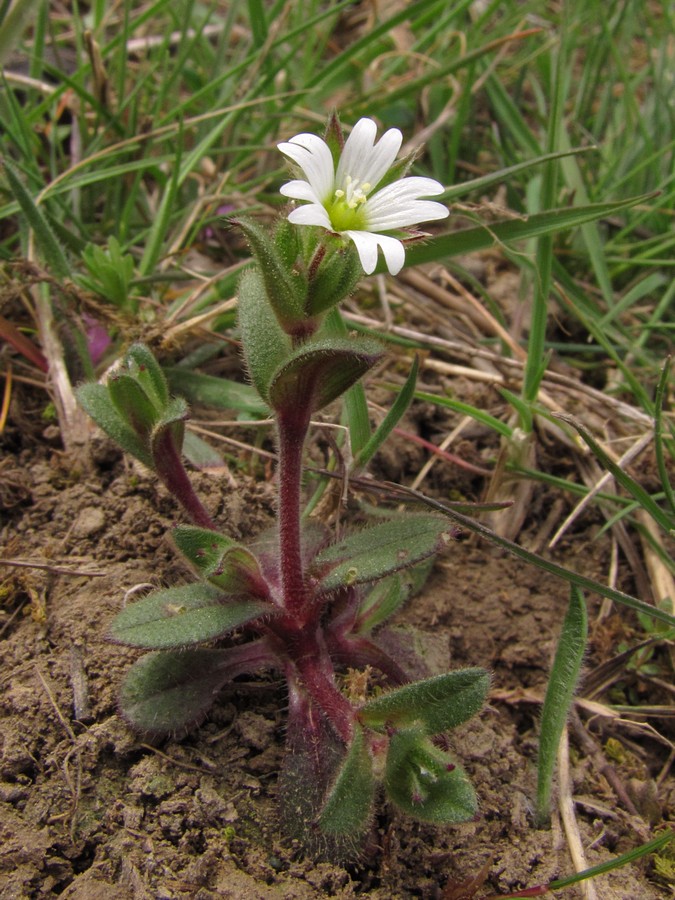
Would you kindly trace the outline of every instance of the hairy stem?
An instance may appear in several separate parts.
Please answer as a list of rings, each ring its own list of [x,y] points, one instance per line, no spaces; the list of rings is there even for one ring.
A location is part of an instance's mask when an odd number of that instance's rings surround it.
[[[196,493],[186,471],[170,430],[166,429],[153,447],[153,459],[157,473],[164,484],[171,493],[183,507],[194,524],[208,529],[215,530],[215,525]]]
[[[300,502],[301,498],[302,454],[310,419],[309,412],[298,408],[278,414],[279,461],[278,472],[278,510],[280,563],[283,604],[288,614],[300,621],[307,597],[302,558]],[[298,406],[303,402],[299,397]]]

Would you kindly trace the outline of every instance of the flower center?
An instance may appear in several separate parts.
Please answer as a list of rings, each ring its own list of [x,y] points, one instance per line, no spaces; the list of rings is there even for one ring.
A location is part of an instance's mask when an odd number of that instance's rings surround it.
[[[360,182],[347,175],[344,180],[343,187],[336,189],[332,198],[327,201],[326,207],[332,226],[336,232],[351,230],[363,230],[367,229],[367,223],[364,208],[368,193],[372,186],[367,182]]]

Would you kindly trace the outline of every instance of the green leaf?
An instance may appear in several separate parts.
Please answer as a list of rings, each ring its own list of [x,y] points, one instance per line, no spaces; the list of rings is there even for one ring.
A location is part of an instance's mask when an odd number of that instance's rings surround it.
[[[490,685],[490,676],[485,670],[478,668],[468,668],[440,675],[394,689],[364,704],[359,711],[359,720],[370,728],[384,730],[390,727],[398,728],[418,724],[426,734],[432,736],[456,727],[476,714],[483,706]]]
[[[153,463],[147,445],[122,417],[112,403],[109,392],[106,386],[93,382],[79,385],[76,394],[80,405],[102,430],[125,450],[134,456],[149,468],[153,468]]]
[[[228,593],[245,593],[267,598],[269,592],[263,579],[255,556],[243,546],[217,532],[191,525],[180,525],[173,531],[172,536],[177,547],[193,566],[201,576]]]
[[[413,515],[408,517],[380,523],[352,534],[318,554],[313,567],[320,581],[320,590],[329,591],[345,586],[378,580],[398,570],[407,568],[437,553],[447,545],[452,538],[453,531],[439,516]]]
[[[144,442],[149,439],[150,433],[158,418],[158,411],[138,382],[132,376],[122,373],[113,373],[110,377],[107,387],[110,400],[121,416],[125,420]]]
[[[263,400],[267,401],[269,385],[275,372],[287,357],[291,349],[291,341],[280,325],[270,305],[262,275],[257,268],[247,269],[240,281],[238,296],[239,324],[241,332],[244,355],[250,377],[256,389]]]
[[[548,683],[542,714],[538,759],[537,820],[541,825],[550,818],[550,802],[554,767],[561,735],[570,709],[587,645],[588,625],[586,606],[582,592],[572,585],[568,610],[564,621]]]
[[[664,622],[671,627],[675,626],[675,617],[664,610],[653,606],[645,602],[557,564],[522,547],[507,539],[500,536],[479,522],[438,501],[410,488],[397,486],[396,491],[402,496],[413,498],[430,508],[441,512],[457,524],[479,535],[492,543],[505,549],[517,557],[572,584],[624,605],[650,617]]]
[[[476,251],[492,246],[496,243],[508,243],[575,228],[584,223],[607,217],[653,198],[656,194],[648,193],[612,203],[596,203],[581,207],[564,207],[532,215],[522,219],[513,219],[437,236],[422,244],[417,244],[406,251],[406,267],[436,261],[447,257]],[[385,264],[381,261],[376,269],[378,273],[386,270]]]
[[[387,757],[384,782],[387,797],[397,806],[416,819],[437,824],[464,822],[474,817],[477,809],[475,792],[467,776],[461,768],[453,763],[450,755],[435,747],[419,727],[398,731],[391,737]]]
[[[270,383],[268,393],[270,404],[278,412],[296,407],[300,403],[312,413],[321,409],[336,399],[357,381],[382,358],[382,352],[380,344],[369,339],[347,340],[336,338],[327,338],[302,345],[275,372]]]
[[[352,835],[362,834],[365,830],[372,811],[375,791],[375,781],[373,775],[373,763],[361,728],[356,726],[353,739],[346,757],[328,794],[319,818],[319,825],[323,833],[333,835],[339,834]]]
[[[180,648],[212,640],[264,615],[268,615],[275,610],[270,604],[225,594],[214,586],[202,583],[196,583],[153,592],[141,600],[126,607],[115,619],[111,627],[110,635],[113,640],[126,645],[150,649]]]
[[[211,650],[194,650],[179,652],[164,652],[148,654],[136,662],[128,672],[120,691],[120,708],[125,719],[134,727],[142,732],[161,734],[186,731],[203,719],[214,701],[214,697],[231,676],[223,662],[227,659],[227,651]]]
[[[141,343],[134,343],[127,352],[124,362],[129,372],[143,388],[148,396],[159,409],[163,409],[169,401],[169,393],[167,381],[162,369],[153,354],[148,347]]]
[[[47,219],[24,185],[14,167],[5,154],[3,163],[9,186],[35,236],[36,243],[45,262],[55,277],[65,279],[71,279],[72,275],[66,256]]]
[[[208,375],[177,367],[169,367],[164,370],[172,390],[183,395],[192,403],[197,403],[219,409],[241,411],[251,416],[260,417],[269,414],[269,407],[262,402],[257,392],[250,385],[238,383],[228,379]]]
[[[171,398],[166,404],[161,417],[156,423],[150,437],[150,444],[154,466],[158,472],[164,471],[165,456],[168,443],[172,443],[178,453],[182,447],[185,428],[185,422],[189,416],[189,412],[186,402],[182,397]]]
[[[376,582],[368,592],[360,604],[356,621],[353,631],[360,634],[366,634],[390,617],[404,604],[409,597],[418,592],[426,581],[434,563],[433,556],[407,569],[394,573],[388,577]]]

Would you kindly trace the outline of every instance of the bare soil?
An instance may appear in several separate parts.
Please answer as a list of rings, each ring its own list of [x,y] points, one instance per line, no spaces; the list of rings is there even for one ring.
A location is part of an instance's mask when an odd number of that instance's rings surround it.
[[[137,654],[106,642],[106,630],[119,608],[145,586],[167,585],[190,577],[165,536],[180,514],[156,480],[132,467],[105,443],[96,448],[91,472],[77,472],[56,446],[20,439],[15,433],[7,438],[0,476],[0,557],[38,562],[46,568],[0,567],[0,663],[0,896],[5,900],[59,896],[73,900],[167,898],[342,898],[463,900],[522,889],[575,871],[557,810],[550,829],[535,829],[532,820],[539,708],[567,597],[567,585],[472,539],[458,541],[438,563],[424,592],[400,615],[399,626],[412,625],[430,637],[442,668],[483,665],[494,673],[492,701],[480,716],[452,735],[452,745],[475,781],[481,807],[478,820],[457,827],[435,828],[415,823],[382,804],[378,816],[378,845],[374,853],[347,868],[307,860],[279,832],[275,815],[277,778],[283,751],[285,698],[283,684],[262,680],[237,683],[220,696],[206,724],[185,738],[148,744],[131,732],[115,712],[119,681]],[[675,783],[666,766],[670,750],[660,735],[584,713],[584,727],[598,749],[595,757],[572,736],[570,769],[578,829],[589,866],[643,843],[661,821],[674,817]],[[237,473],[234,480],[202,473],[195,480],[218,524],[236,537],[252,536],[270,523],[274,506],[274,484]],[[655,900],[674,896],[646,861],[596,879],[597,896],[603,900]],[[557,551],[556,558],[601,579],[608,569],[609,542],[593,540],[599,524],[591,514]],[[586,669],[590,672],[630,636],[631,615],[624,610],[594,632]],[[379,463],[388,478],[420,465],[409,445],[399,439]],[[535,489],[523,538],[533,537],[557,496],[547,488]],[[601,770],[608,765],[638,810],[628,811]],[[635,674],[631,688],[645,697],[648,688]],[[469,475],[459,472],[455,486],[464,492]],[[631,589],[627,574],[619,571],[620,586]],[[577,886],[563,896],[584,897]]]

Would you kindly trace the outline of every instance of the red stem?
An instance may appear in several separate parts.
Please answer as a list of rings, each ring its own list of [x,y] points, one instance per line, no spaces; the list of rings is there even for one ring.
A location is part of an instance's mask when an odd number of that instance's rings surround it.
[[[302,398],[298,398],[298,407],[288,412],[278,414],[279,459],[278,472],[278,506],[280,565],[283,603],[288,615],[300,624],[307,597],[302,561],[301,518],[300,512],[302,469],[302,453],[311,415],[302,409]]]
[[[159,436],[152,448],[153,461],[158,475],[167,488],[183,507],[194,524],[214,531],[216,526],[195,492],[169,429],[165,429],[164,433]]]

